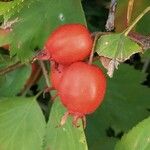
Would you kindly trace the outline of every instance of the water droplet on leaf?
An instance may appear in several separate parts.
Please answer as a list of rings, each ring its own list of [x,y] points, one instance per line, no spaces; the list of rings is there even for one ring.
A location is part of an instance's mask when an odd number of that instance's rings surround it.
[[[59,19],[62,21],[66,20],[65,19],[64,14],[62,13],[59,14]]]

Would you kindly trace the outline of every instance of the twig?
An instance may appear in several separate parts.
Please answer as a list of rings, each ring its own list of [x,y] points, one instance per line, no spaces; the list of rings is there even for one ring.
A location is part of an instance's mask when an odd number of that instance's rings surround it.
[[[127,15],[127,27],[129,24],[131,19],[132,13],[134,2],[134,0],[129,0],[128,4]]]
[[[32,74],[30,75],[29,82],[27,82],[27,83],[24,87],[19,94],[20,95],[25,95],[28,89],[30,89],[32,85],[36,82],[39,77],[40,77],[42,69],[41,68],[40,66],[36,71],[33,77],[32,78]]]
[[[95,47],[96,42],[98,38],[98,37],[97,35],[94,39],[92,50],[89,58],[88,64],[92,64],[93,60],[94,53]]]
[[[88,64],[92,64],[94,55],[95,47],[97,41],[100,36],[107,34],[109,34],[109,32],[95,32],[93,33],[92,34],[93,38],[94,36],[94,40],[92,49],[88,62]],[[95,60],[94,59],[94,61],[95,61]]]
[[[42,69],[43,75],[44,75],[47,86],[48,87],[50,87],[49,77],[47,71],[43,62],[44,61],[39,61],[39,63]]]
[[[18,62],[14,64],[7,67],[8,68],[2,69],[0,71],[0,75],[3,75],[12,71],[25,65],[20,62]]]
[[[137,23],[149,10],[150,12],[150,6],[148,7],[135,19],[131,25],[131,26],[128,27],[124,34],[126,37],[129,33]]]
[[[117,4],[116,0],[111,0],[111,4],[110,5],[108,17],[105,27],[106,31],[110,31],[114,30],[114,27],[115,15],[116,4]]]

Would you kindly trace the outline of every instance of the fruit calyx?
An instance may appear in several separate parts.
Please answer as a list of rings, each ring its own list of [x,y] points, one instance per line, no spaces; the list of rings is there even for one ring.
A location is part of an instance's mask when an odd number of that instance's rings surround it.
[[[53,61],[51,61],[51,65],[50,78],[52,85],[53,88],[57,90],[58,90],[58,88],[62,78],[64,72],[67,67],[67,66],[62,65],[57,63]]]
[[[86,119],[85,115],[78,113],[75,114],[71,112],[67,111],[62,117],[61,119],[60,126],[63,126],[66,122],[67,119],[69,115],[73,117],[73,118],[72,122],[73,126],[77,127],[77,128],[81,126],[79,125],[78,124],[79,119],[81,119],[84,130],[86,127]]]
[[[36,60],[51,60],[51,57],[49,52],[45,49],[44,49],[40,51],[39,51],[33,59],[32,61],[34,62]]]

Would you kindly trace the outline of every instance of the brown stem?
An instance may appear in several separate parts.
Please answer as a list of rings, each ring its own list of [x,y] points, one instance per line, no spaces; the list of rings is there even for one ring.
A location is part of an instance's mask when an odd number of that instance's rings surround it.
[[[128,18],[126,18],[127,22],[126,21],[127,26],[127,28],[129,24],[131,19],[133,9],[134,5],[135,0],[134,2],[134,0],[129,0],[128,2],[127,15],[126,17]]]
[[[106,22],[106,23],[105,27],[106,31],[110,31],[114,30],[115,14],[116,6],[117,3],[116,0],[111,0],[109,11],[108,18]]]
[[[9,66],[6,68],[0,70],[0,75],[3,75],[10,72],[15,70],[16,69],[21,67],[25,65],[20,62],[18,62],[14,64]]]
[[[40,66],[36,71],[36,72],[33,77],[31,76],[29,80],[29,82],[27,82],[27,83],[21,91],[19,95],[24,95],[28,89],[30,89],[33,84],[37,81],[37,78],[38,80],[41,75],[41,72],[42,70]]]
[[[42,69],[43,75],[44,75],[47,86],[48,87],[50,87],[50,85],[48,73],[43,62],[44,61],[39,61],[39,63]]]
[[[55,90],[52,86],[50,87],[46,87],[43,92],[43,98],[45,98],[45,94],[53,90]]]
[[[86,117],[84,116],[80,119],[82,119],[83,129],[87,128],[86,127]]]
[[[88,64],[92,64],[93,60],[94,53],[95,47],[97,41],[100,36],[101,34],[102,36],[101,31],[99,34],[98,32],[95,36],[92,49],[89,59]]]

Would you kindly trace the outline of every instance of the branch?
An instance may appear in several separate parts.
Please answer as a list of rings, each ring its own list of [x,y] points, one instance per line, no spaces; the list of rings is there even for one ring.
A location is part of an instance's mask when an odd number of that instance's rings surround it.
[[[44,75],[47,86],[50,87],[49,77],[47,71],[43,62],[44,61],[39,61],[39,63],[42,69],[42,71]]]
[[[128,3],[127,16],[127,27],[129,25],[131,18],[133,9],[134,1],[135,0],[129,0]]]
[[[0,75],[3,75],[12,71],[25,65],[20,62],[18,62],[14,64],[9,66],[6,68],[0,70]]]
[[[98,33],[94,38],[94,40],[91,53],[89,59],[88,64],[92,64],[93,60],[94,52],[96,43],[100,35]]]
[[[115,16],[116,4],[117,4],[116,0],[111,0],[111,4],[110,5],[108,17],[105,27],[106,31],[110,31],[114,30],[114,26]]]
[[[26,94],[27,90],[31,88],[31,86],[35,84],[36,81],[40,78],[42,71],[41,67],[39,67],[33,75],[33,71],[31,74],[25,85],[21,91],[20,91],[19,95],[23,95]]]
[[[94,40],[91,53],[88,61],[88,64],[92,64],[93,61],[95,61],[94,53],[95,49],[95,46],[98,39],[103,35],[110,34],[110,32],[94,32],[90,35],[94,38]],[[96,57],[96,59],[97,59],[97,58]]]

